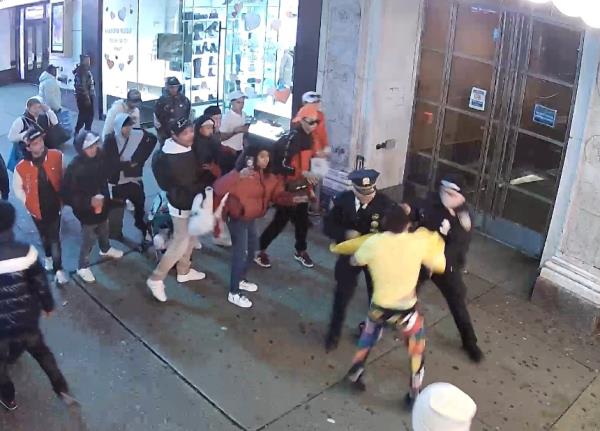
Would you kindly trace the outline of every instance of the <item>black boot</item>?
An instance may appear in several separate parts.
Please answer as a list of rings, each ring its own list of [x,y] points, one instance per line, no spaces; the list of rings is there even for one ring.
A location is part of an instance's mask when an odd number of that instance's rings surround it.
[[[213,71],[213,70],[212,66],[210,69],[209,67],[209,71],[208,75],[209,77],[213,77],[216,76]]]
[[[326,338],[325,343],[325,348],[326,352],[329,352],[334,350],[337,349],[339,342],[340,336],[335,334],[329,333]]]
[[[194,77],[195,79],[204,78],[204,75],[202,75],[201,70],[202,59],[200,58],[196,58],[193,62],[193,69]]]
[[[471,360],[476,363],[480,363],[484,358],[484,354],[481,350],[477,345],[478,344],[463,344],[463,349],[464,349]]]
[[[217,65],[214,60],[214,56],[210,56],[209,61],[209,66],[215,66]]]

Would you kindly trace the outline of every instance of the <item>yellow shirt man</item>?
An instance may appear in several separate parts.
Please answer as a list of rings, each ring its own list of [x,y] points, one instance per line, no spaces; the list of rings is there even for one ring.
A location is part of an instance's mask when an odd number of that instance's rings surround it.
[[[443,273],[445,269],[444,241],[438,233],[430,231],[424,228],[420,228],[413,232],[398,233],[386,232],[376,234],[367,239],[354,254],[357,264],[362,266],[367,265],[373,280],[374,290],[372,303],[380,307],[395,310],[409,310],[417,303],[416,288],[421,266],[425,266],[436,273]]]

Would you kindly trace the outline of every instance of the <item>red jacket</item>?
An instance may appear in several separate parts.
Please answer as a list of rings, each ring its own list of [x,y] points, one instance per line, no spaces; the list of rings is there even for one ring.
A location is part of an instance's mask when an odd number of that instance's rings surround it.
[[[249,176],[241,176],[239,172],[234,169],[216,181],[213,186],[214,190],[214,207],[218,207],[223,197],[229,192],[229,196],[223,211],[223,219],[227,215],[233,218],[248,221],[263,217],[266,213],[271,202],[279,205],[292,206],[292,194],[285,191],[283,179],[278,176],[257,171]]]

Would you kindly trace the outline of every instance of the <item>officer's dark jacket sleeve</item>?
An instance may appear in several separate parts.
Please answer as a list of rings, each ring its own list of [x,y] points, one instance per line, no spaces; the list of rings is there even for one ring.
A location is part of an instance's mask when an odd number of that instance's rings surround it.
[[[333,206],[324,218],[324,228],[323,228],[325,235],[332,239],[337,243],[343,242],[346,237],[346,230],[343,224],[343,216],[342,195],[340,194],[335,197],[333,201]]]

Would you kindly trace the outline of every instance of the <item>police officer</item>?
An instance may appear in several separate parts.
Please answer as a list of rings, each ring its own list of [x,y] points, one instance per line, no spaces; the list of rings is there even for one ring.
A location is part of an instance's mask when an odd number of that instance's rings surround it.
[[[463,187],[462,177],[455,175],[448,175],[441,180],[438,192],[430,193],[424,201],[413,203],[411,207],[411,218],[421,226],[433,231],[438,231],[444,238],[446,243],[445,250],[447,264],[445,273],[434,275],[431,278],[445,298],[460,333],[464,349],[473,362],[480,362],[484,356],[477,344],[477,339],[466,304],[466,288],[462,276],[466,261],[466,255],[470,244],[472,227],[471,218],[462,193]]]
[[[381,221],[386,210],[395,204],[391,199],[377,191],[375,184],[380,172],[370,169],[353,171],[348,177],[353,185],[352,190],[344,191],[334,198],[333,206],[324,219],[324,233],[337,243],[373,232],[379,232],[381,228]],[[325,346],[328,351],[337,348],[345,315],[346,309],[355,291],[360,273],[364,271],[370,303],[373,289],[371,278],[366,267],[357,267],[350,264],[350,256],[340,255],[336,263],[335,270],[336,289],[330,324]]]
[[[170,128],[172,124],[182,118],[190,119],[191,109],[191,102],[182,92],[183,88],[179,80],[175,77],[167,77],[164,94],[160,97],[155,106],[154,117],[154,123],[157,130],[158,137],[161,147],[165,140],[170,137]]]

